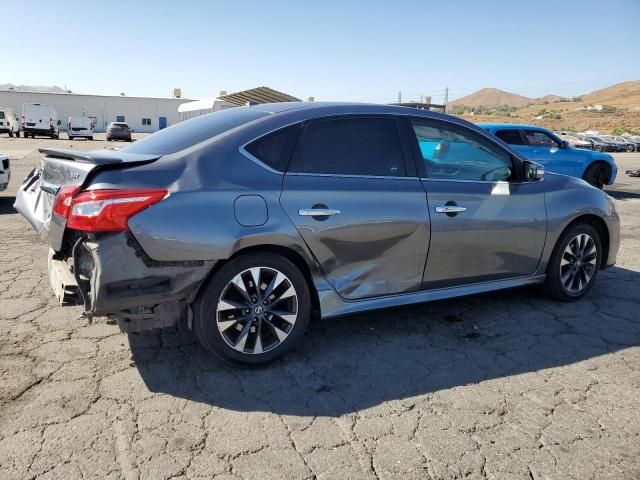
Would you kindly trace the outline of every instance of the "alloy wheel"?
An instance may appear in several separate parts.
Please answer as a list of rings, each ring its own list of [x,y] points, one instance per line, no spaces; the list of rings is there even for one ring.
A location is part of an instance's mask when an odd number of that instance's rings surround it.
[[[254,267],[243,271],[232,278],[224,288],[216,308],[216,325],[224,341],[233,349],[244,354],[259,354],[267,352],[279,346],[289,335],[292,331],[298,316],[298,295],[292,283],[286,275],[276,269],[268,267]]]
[[[581,233],[573,238],[567,245],[563,253],[560,263],[560,276],[562,284],[569,293],[575,294],[579,293],[587,287],[597,268],[597,251],[596,244],[592,237],[585,233]]]

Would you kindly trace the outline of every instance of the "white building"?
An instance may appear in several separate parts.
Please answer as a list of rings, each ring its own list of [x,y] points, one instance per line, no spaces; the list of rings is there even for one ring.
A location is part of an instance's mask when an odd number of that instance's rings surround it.
[[[88,116],[94,119],[97,132],[104,132],[109,122],[122,121],[128,123],[134,132],[154,132],[178,122],[178,108],[180,104],[193,101],[191,99],[91,95],[87,94],[51,93],[15,91],[0,91],[0,107],[12,108],[20,120],[23,103],[38,103],[51,105],[56,110],[60,123],[60,130],[66,130],[69,116]]]

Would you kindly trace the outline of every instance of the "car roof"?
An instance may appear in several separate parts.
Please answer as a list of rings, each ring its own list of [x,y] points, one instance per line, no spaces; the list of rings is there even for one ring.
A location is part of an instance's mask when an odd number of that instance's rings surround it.
[[[278,115],[279,114],[294,114],[302,119],[310,119],[334,115],[342,115],[357,114],[368,115],[385,114],[403,116],[416,116],[441,120],[476,129],[476,125],[462,118],[448,114],[405,106],[368,103],[340,102],[281,102],[283,103],[260,104],[242,108],[250,108]]]
[[[495,123],[481,123],[477,125],[482,128],[489,129],[529,129],[547,131],[549,130],[539,126],[525,124]]]

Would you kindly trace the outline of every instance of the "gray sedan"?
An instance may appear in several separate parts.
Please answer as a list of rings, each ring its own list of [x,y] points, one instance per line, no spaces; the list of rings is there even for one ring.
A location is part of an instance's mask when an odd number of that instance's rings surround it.
[[[579,179],[548,173],[475,125],[451,116],[406,107],[353,104],[285,103],[236,108],[202,116],[173,126],[117,151],[78,152],[73,150],[43,149],[43,167],[30,173],[16,197],[16,207],[51,246],[49,263],[52,285],[62,303],[82,302],[87,315],[107,315],[128,332],[186,323],[206,349],[233,364],[259,364],[273,360],[297,344],[312,319],[542,283],[550,296],[564,301],[578,300],[592,288],[599,269],[614,265],[619,246],[619,221],[613,198]]]

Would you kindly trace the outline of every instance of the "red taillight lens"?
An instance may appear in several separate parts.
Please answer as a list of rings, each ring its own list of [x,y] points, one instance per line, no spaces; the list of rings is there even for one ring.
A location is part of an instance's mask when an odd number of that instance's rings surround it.
[[[73,197],[79,189],[79,186],[71,186],[67,187],[64,187],[59,190],[55,198],[53,208],[53,212],[58,215],[64,218],[68,217]]]
[[[163,199],[168,195],[168,191],[159,189],[134,189],[132,190],[99,190],[82,192],[71,200],[71,207],[68,217],[67,226],[74,229],[85,231],[124,231],[128,229],[128,220],[134,215]]]

